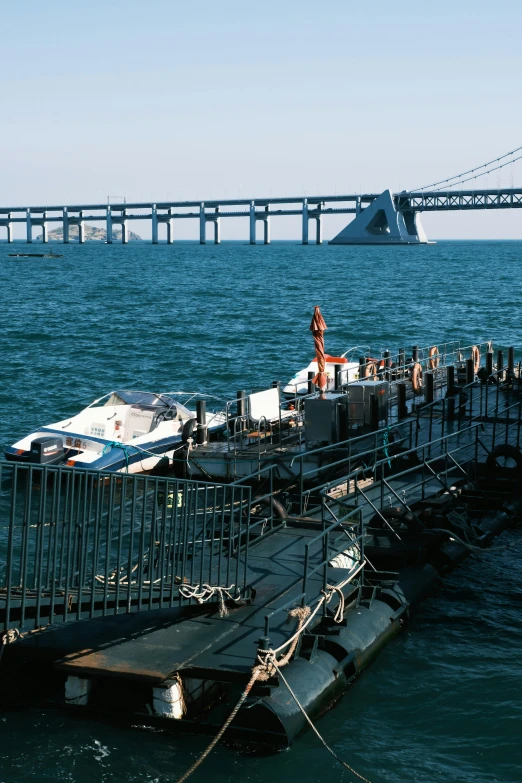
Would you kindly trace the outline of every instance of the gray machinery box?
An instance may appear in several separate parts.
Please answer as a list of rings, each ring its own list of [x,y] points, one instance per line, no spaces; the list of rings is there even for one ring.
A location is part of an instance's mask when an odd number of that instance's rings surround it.
[[[379,426],[379,424],[386,424],[388,419],[388,407],[389,385],[388,381],[380,381],[364,380],[349,385],[349,424],[350,430],[365,426]],[[376,408],[377,422],[372,422],[372,397],[376,398]]]
[[[335,443],[348,438],[348,397],[347,393],[327,392],[317,397],[305,399],[305,428],[307,441],[317,441],[331,443]]]

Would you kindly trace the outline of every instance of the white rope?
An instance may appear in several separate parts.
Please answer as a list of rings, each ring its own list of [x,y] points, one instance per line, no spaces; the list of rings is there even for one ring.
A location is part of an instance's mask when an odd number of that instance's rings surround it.
[[[231,600],[238,600],[229,592],[236,586],[233,584],[228,587],[214,586],[205,583],[201,585],[192,585],[184,584],[179,586],[179,592],[185,599],[194,599],[201,604],[208,602],[216,595],[219,603],[219,613],[220,617],[224,617],[228,615],[228,609],[225,603],[225,596]]]

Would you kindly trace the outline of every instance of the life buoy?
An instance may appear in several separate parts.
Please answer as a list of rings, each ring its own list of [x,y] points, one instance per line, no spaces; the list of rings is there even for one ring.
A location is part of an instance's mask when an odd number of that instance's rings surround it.
[[[429,350],[429,358],[428,365],[430,369],[434,369],[438,367],[440,359],[438,352],[437,346],[432,346]]]
[[[413,366],[411,373],[411,379],[412,389],[415,395],[421,395],[423,387],[422,378],[422,367],[417,361]]]
[[[476,376],[480,367],[480,362],[481,358],[480,351],[478,346],[474,345],[471,350],[471,357],[474,363],[474,372]]]
[[[364,373],[365,378],[376,377],[377,375],[377,368],[375,363],[372,359],[366,363]]]

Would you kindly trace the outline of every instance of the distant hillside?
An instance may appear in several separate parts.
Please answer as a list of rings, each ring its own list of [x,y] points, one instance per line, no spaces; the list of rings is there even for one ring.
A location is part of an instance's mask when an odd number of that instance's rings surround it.
[[[85,223],[84,230],[85,241],[106,241],[107,236],[105,228],[100,228],[86,224]],[[48,237],[49,241],[63,241],[63,228],[58,228],[48,232]],[[69,239],[72,241],[77,241],[79,236],[79,228],[76,224],[69,227]],[[112,233],[114,241],[121,241],[122,232],[120,228],[114,227]],[[129,241],[141,240],[141,237],[132,231],[128,231],[128,237]],[[42,233],[35,238],[42,241]]]

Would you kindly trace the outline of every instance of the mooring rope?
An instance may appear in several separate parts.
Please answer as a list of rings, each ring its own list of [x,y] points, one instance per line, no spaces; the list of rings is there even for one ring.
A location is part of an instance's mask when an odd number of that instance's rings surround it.
[[[334,622],[342,622],[344,611],[344,596],[339,586],[332,586],[328,585],[313,611],[309,606],[296,607],[288,612],[288,620],[297,619],[298,625],[296,632],[276,650],[258,650],[258,663],[253,668],[251,678],[229,716],[215,737],[190,768],[178,779],[176,783],[184,783],[208,756],[218,743],[237,715],[257,680],[267,681],[276,673],[280,676],[308,722],[325,747],[340,764],[365,783],[371,783],[368,779],[362,776],[336,755],[323,739],[281,673],[279,669],[289,663],[295,651],[300,636],[315,616],[323,604],[328,604],[334,594],[338,593],[341,597],[334,618]],[[278,660],[276,655],[289,646],[286,654]]]
[[[199,584],[195,585],[183,584],[179,586],[179,592],[185,599],[194,599],[201,604],[208,602],[217,594],[219,609],[219,615],[221,618],[227,616],[229,612],[225,602],[225,596],[231,600],[237,600],[238,596],[234,597],[230,591],[236,586],[233,584],[228,587],[214,586],[205,583],[201,585]]]
[[[273,663],[278,675],[280,677],[308,723],[325,748],[335,759],[339,763],[357,778],[367,783],[372,783],[368,779],[359,773],[342,759],[337,754],[326,742],[315,726],[286,679],[278,667],[277,664]]]

